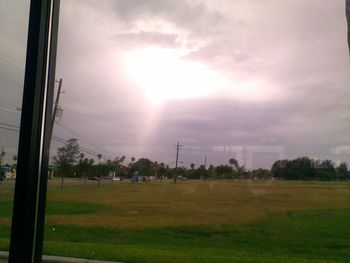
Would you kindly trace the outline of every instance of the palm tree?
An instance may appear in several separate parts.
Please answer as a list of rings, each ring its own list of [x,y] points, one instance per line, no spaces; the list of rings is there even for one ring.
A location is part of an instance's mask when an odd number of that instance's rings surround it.
[[[6,154],[6,153],[3,149],[3,147],[1,147],[0,152],[0,165],[1,167],[3,158]]]
[[[195,164],[193,163],[191,163],[190,166],[192,170],[195,168]]]
[[[235,167],[235,168],[238,172],[239,168],[238,161],[236,159],[232,158],[229,160],[229,162],[230,164]]]
[[[154,161],[152,165],[153,169],[153,174],[155,178],[158,178],[158,173],[159,165],[157,161]]]

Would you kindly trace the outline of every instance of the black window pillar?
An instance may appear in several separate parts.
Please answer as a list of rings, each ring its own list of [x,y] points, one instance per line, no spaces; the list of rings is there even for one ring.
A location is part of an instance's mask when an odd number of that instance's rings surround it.
[[[40,262],[42,253],[45,212],[49,148],[51,138],[52,108],[55,78],[54,80],[59,10],[59,0],[31,0],[30,8],[27,47],[22,109],[18,154],[17,173],[14,198],[14,204],[12,222],[9,262],[13,263]]]

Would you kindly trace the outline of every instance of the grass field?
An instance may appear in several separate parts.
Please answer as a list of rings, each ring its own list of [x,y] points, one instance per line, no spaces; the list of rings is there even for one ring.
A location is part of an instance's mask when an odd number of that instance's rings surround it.
[[[304,262],[350,262],[350,183],[340,183],[270,182],[196,181],[186,181],[171,185],[169,181],[134,184],[128,182],[111,184],[106,182],[99,187],[93,184],[65,186],[61,191],[57,185],[49,185],[45,236],[44,253],[48,254],[130,262]],[[12,189],[0,189],[0,250],[8,250],[10,226]]]

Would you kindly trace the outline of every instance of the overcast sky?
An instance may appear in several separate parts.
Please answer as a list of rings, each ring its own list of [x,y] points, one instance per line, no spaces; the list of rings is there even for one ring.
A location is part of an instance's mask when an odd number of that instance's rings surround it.
[[[179,158],[186,166],[193,162],[198,165],[204,162],[204,155],[212,164],[227,163],[232,156],[248,167],[270,167],[273,160],[280,158],[292,158],[303,155],[349,161],[350,146],[350,69],[346,39],[346,27],[344,0],[224,0],[197,1],[193,0],[112,0],[108,1],[62,0],[60,21],[56,78],[63,78],[63,93],[60,104],[65,111],[55,128],[55,135],[64,138],[77,137],[83,145],[106,156],[146,157],[174,165],[177,140],[183,145]],[[26,1],[0,0],[0,76],[1,80],[0,121],[17,125],[20,117],[14,111],[20,104],[25,49],[27,8]],[[0,129],[0,144],[12,151],[16,148],[17,134]],[[22,12],[10,12],[19,8]],[[55,141],[53,149],[60,145]]]

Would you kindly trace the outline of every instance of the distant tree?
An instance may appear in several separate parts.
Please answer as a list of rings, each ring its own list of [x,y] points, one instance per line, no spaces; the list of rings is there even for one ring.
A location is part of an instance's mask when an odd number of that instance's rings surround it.
[[[253,178],[260,179],[270,179],[272,176],[272,172],[269,170],[260,168],[255,170],[254,169],[251,173],[251,175]]]
[[[61,188],[63,188],[63,184],[64,178],[65,175],[69,175],[72,170],[73,166],[77,161],[79,159],[80,149],[78,142],[78,140],[74,138],[72,138],[67,141],[67,144],[63,147],[58,148],[56,157],[55,155],[54,157],[54,161],[59,167],[59,168],[61,175]]]
[[[291,162],[293,170],[292,169],[291,177],[293,177],[289,179],[306,180],[315,179],[315,171],[313,168],[312,161],[307,157],[300,157]]]
[[[195,172],[196,174],[195,168],[195,164],[193,163],[191,163],[190,166],[191,169],[187,171],[187,177],[191,179],[196,179],[196,177]]]
[[[218,177],[219,178],[224,179],[228,179],[232,178],[233,173],[233,169],[232,166],[224,165],[220,165],[216,167],[215,168],[215,172]]]
[[[348,167],[346,162],[341,162],[338,167],[338,171],[341,173],[347,173],[348,171]]]
[[[91,166],[89,162],[89,159],[87,158],[83,158],[85,159],[80,158],[78,166],[79,168],[80,175],[83,176],[85,185],[86,183],[87,177],[89,173],[90,169],[91,171]]]
[[[326,159],[328,160],[323,160],[321,163],[321,168],[327,170],[333,170],[335,169],[334,164],[335,163],[331,160]]]
[[[124,155],[122,157],[121,155],[120,162],[122,164],[123,164],[126,158]]]
[[[134,163],[133,168],[134,172],[135,170],[137,171],[142,175],[146,176],[150,176],[153,175],[153,165],[152,161],[146,158],[140,158]]]
[[[115,167],[116,176],[118,176],[123,177],[127,175],[127,167],[124,166],[125,156],[121,156],[123,157],[116,157],[113,162],[113,164]]]
[[[237,172],[239,169],[240,168],[237,160],[233,158],[231,158],[230,160],[229,158],[229,162],[236,170]]]
[[[211,163],[208,168],[208,176],[209,178],[213,178],[215,174],[215,169],[213,165]]]
[[[279,178],[285,178],[285,177],[287,173],[287,168],[288,160],[279,160],[275,162],[274,162],[272,166],[271,171],[274,177]]]
[[[300,157],[293,160],[279,160],[274,163],[271,169],[271,171],[274,177],[283,179],[292,180],[320,180],[327,181],[331,180],[344,179],[348,176],[347,171],[347,165],[344,163],[336,169],[332,160],[313,160],[306,157]]]
[[[174,173],[176,173],[177,177],[177,179],[183,180],[184,176],[185,178],[187,174],[187,168],[185,166],[181,166],[179,167],[175,170],[174,168]]]
[[[348,175],[348,167],[346,162],[341,162],[338,167],[337,170],[339,174],[339,178],[342,179],[347,179]]]
[[[158,171],[160,167],[159,163],[156,161],[154,161],[152,165],[153,169],[153,176],[156,178],[158,178]]]
[[[80,178],[82,177],[84,172],[83,173],[83,169],[84,157],[85,157],[84,153],[80,153],[79,157],[79,161],[77,166],[76,167],[77,173]]]
[[[197,176],[195,177],[199,177],[204,180],[207,180],[208,176],[208,173],[206,169],[205,165],[200,165],[196,171]]]
[[[2,166],[3,159],[6,154],[6,153],[3,148],[4,147],[1,147],[0,152],[0,169]]]
[[[162,181],[165,176],[167,175],[167,171],[165,167],[165,165],[162,161],[159,166],[158,172],[158,176],[161,181]]]
[[[3,147],[1,147],[0,152],[0,181],[1,183],[4,179],[5,175],[5,173],[2,168],[2,163],[3,159],[6,154],[4,150],[3,151]]]

